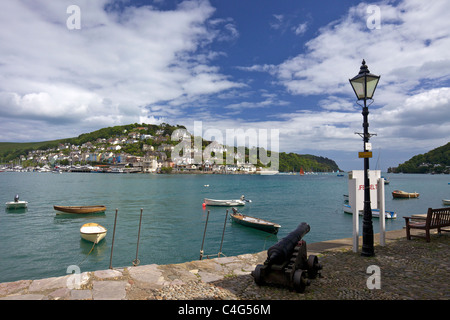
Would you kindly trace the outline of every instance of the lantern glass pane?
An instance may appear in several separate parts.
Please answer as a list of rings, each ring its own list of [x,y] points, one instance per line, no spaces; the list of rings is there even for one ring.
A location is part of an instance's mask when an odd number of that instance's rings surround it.
[[[355,79],[351,80],[351,84],[353,88],[358,99],[364,99],[365,93],[364,81],[364,77],[362,77]]]
[[[380,77],[376,77],[368,76],[367,79],[367,97],[368,99],[372,99],[372,97],[375,91],[379,78]]]

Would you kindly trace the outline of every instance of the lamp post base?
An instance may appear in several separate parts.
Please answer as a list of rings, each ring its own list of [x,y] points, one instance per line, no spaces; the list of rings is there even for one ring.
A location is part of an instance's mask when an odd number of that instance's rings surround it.
[[[363,240],[361,256],[370,257],[375,256],[374,247],[374,236],[373,231],[372,216],[372,212],[370,207],[364,209],[363,226]]]

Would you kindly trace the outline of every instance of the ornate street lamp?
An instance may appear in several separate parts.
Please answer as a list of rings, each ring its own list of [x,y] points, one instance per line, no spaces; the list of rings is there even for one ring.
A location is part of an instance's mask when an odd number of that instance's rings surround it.
[[[364,133],[362,135],[364,143],[364,205],[363,228],[363,235],[362,256],[374,256],[374,240],[372,220],[372,214],[370,196],[369,167],[369,157],[367,153],[369,148],[368,142],[371,135],[368,131],[369,124],[368,123],[368,115],[369,113],[367,104],[367,100],[373,100],[372,98],[378,83],[380,76],[378,76],[371,74],[363,59],[359,74],[349,80],[352,87],[357,97],[358,101],[363,100],[364,104],[362,112]]]

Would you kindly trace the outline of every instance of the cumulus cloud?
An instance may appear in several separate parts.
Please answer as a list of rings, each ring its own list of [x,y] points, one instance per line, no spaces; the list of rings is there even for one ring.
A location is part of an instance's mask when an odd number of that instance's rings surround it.
[[[240,26],[231,18],[216,18],[215,10],[207,0],[186,0],[169,10],[159,9],[160,2],[154,2],[154,6],[133,6],[129,1],[97,0],[78,0],[81,13],[81,30],[69,30],[65,24],[69,16],[65,9],[74,3],[70,0],[49,1],[45,0],[25,1],[7,0],[2,2],[0,18],[0,119],[2,126],[0,141],[16,141],[45,140],[74,136],[106,126],[137,122],[184,124],[189,128],[195,121],[202,120],[206,128],[255,128],[278,129],[280,133],[280,150],[301,152],[305,150],[361,151],[361,138],[353,133],[362,131],[362,118],[348,79],[357,74],[363,57],[371,72],[382,75],[369,116],[370,130],[378,134],[372,138],[375,146],[390,150],[425,150],[442,145],[450,140],[450,122],[447,115],[450,105],[450,60],[445,54],[450,51],[450,21],[446,14],[450,9],[449,1],[400,0],[371,3],[379,8],[380,28],[370,29],[367,24],[369,4],[363,2],[351,7],[339,19],[312,31],[313,23],[297,21],[290,13],[273,14],[268,22],[274,33],[306,40],[298,54],[291,52],[281,62],[265,61],[260,56],[258,64],[233,66],[243,78],[255,72],[270,76],[263,91],[256,86],[260,79],[237,80],[216,64],[216,59],[228,56],[225,47],[213,44],[237,43],[241,33]],[[210,102],[218,102],[224,109],[220,116],[210,107]],[[7,130],[19,122],[22,127],[16,130]],[[252,113],[252,118],[243,116]],[[312,98],[304,102],[303,97]]]
[[[68,122],[79,123],[80,127],[96,123],[94,128],[117,124],[123,121],[136,122],[141,118],[154,120],[155,115],[149,115],[146,106],[157,106],[162,102],[189,99],[193,102],[198,97],[222,92],[240,86],[210,63],[219,54],[209,50],[209,44],[223,34],[212,25],[206,23],[215,10],[207,1],[183,1],[175,9],[162,11],[150,6],[133,6],[121,7],[121,2],[80,0],[76,2],[80,9],[81,29],[71,30],[66,27],[66,20],[71,16],[65,11],[74,1],[17,1],[9,0],[2,3],[0,37],[0,117],[6,118],[39,119],[48,123]],[[239,36],[231,21],[226,21],[225,28],[228,38]]]
[[[307,128],[301,132],[295,129],[297,139],[322,142],[314,146],[315,149],[335,148],[327,142],[329,138],[338,143],[345,145],[345,150],[360,150],[360,144],[353,133],[361,130],[361,115],[356,112],[355,96],[347,80],[358,73],[362,59],[366,59],[370,72],[381,75],[369,118],[370,128],[378,134],[375,141],[382,148],[392,148],[393,140],[397,149],[416,149],[444,144],[450,140],[450,121],[446,115],[450,109],[449,90],[446,84],[450,78],[450,60],[443,53],[450,51],[450,21],[444,13],[450,11],[450,2],[440,1],[407,0],[398,2],[383,1],[376,4],[380,10],[380,29],[375,29],[367,27],[368,11],[368,3],[362,3],[350,8],[347,14],[320,29],[317,36],[306,42],[304,52],[290,58],[277,65],[265,64],[241,67],[241,70],[252,72],[266,72],[274,76],[277,82],[293,95],[326,97],[319,100],[318,107],[332,112],[320,110],[290,114],[280,127],[285,128],[289,126]]]

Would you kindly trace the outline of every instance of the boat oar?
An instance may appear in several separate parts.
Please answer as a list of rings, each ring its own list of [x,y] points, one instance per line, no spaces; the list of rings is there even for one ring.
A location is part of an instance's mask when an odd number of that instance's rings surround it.
[[[142,219],[143,209],[141,208],[140,218],[138,234],[137,244],[136,255],[136,259],[132,261],[133,265],[134,266],[135,266],[139,265],[140,261],[138,258],[138,254],[139,242],[140,237],[141,223]]]

